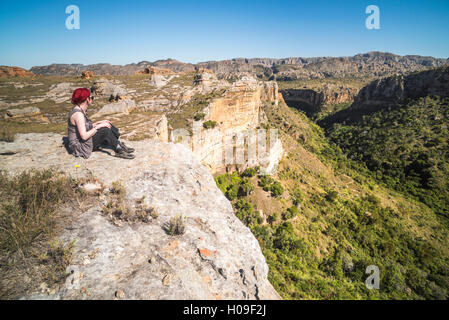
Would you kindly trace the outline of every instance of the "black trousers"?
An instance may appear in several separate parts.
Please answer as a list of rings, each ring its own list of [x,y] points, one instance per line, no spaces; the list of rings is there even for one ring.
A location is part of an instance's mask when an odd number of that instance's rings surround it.
[[[100,146],[104,145],[107,146],[111,146],[115,150],[118,144],[118,139],[120,135],[119,130],[111,124],[111,128],[103,127],[99,129],[98,130],[92,138],[93,144],[93,150],[97,150]]]

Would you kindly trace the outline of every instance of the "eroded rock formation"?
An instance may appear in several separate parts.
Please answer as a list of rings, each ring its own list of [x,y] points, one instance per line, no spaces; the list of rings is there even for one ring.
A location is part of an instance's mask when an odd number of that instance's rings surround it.
[[[41,112],[39,108],[35,107],[24,107],[26,108],[18,109],[11,109],[7,110],[5,115],[4,118],[8,120],[12,120],[24,122],[30,122],[49,123],[49,121]]]
[[[346,87],[329,84],[327,84],[319,89],[304,88],[298,89],[292,89],[282,90],[281,92],[285,101],[289,106],[297,108],[303,111],[310,116],[315,114],[321,111],[323,106],[333,104],[350,103],[354,101],[354,97],[357,95],[358,91],[356,88]]]
[[[363,88],[355,98],[354,102],[351,106],[332,115],[320,121],[320,125],[326,127],[336,122],[349,121],[360,118],[365,114],[371,113],[383,108],[393,107],[399,104],[405,103],[409,100],[415,99],[429,95],[444,97],[449,97],[449,66],[439,68],[415,73],[405,76],[400,75],[379,79],[373,81]]]
[[[84,79],[89,79],[95,75],[93,71],[91,71],[85,70],[87,71],[83,71],[81,75],[81,78]]]
[[[236,160],[232,163],[227,162],[226,152],[227,148],[242,147],[244,153],[248,151],[248,144],[253,142],[248,140],[251,134],[257,134],[257,130],[263,122],[264,116],[261,106],[265,103],[275,105],[279,103],[278,87],[276,82],[261,82],[249,77],[244,77],[228,87],[221,96],[212,100],[206,107],[201,110],[204,114],[204,119],[193,122],[193,138],[189,140],[188,144],[203,164],[207,166],[211,172],[217,173],[237,168],[242,169],[249,166],[261,165],[263,170],[270,174],[276,170],[278,162],[283,154],[282,145],[280,141],[267,144],[268,157],[263,157],[252,163],[248,163],[248,154],[244,157],[245,161]],[[203,126],[207,122],[214,123],[217,125],[208,129]],[[242,142],[230,140],[237,135],[242,138]],[[262,155],[261,151],[258,155]]]
[[[32,72],[19,67],[0,66],[0,78],[5,77],[27,77],[34,76],[34,73]]]

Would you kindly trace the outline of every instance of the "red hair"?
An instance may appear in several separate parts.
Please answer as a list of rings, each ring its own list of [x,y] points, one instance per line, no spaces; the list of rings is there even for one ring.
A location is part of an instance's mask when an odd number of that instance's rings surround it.
[[[86,88],[78,88],[73,92],[72,99],[72,104],[76,104],[74,105],[80,104],[87,100],[87,99],[90,95],[90,90]]]

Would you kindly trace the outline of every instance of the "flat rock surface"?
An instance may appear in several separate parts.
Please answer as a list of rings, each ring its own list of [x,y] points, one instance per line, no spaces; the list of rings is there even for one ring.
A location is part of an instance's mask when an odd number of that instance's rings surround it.
[[[267,279],[268,268],[258,243],[249,229],[235,217],[231,204],[218,189],[211,175],[191,151],[181,144],[165,143],[153,140],[130,143],[136,150],[136,160],[126,160],[113,157],[101,152],[94,152],[88,160],[78,159],[68,154],[62,144],[62,136],[57,134],[18,134],[14,143],[0,142],[0,169],[12,174],[31,168],[53,168],[75,176],[87,176],[92,174],[107,186],[119,180],[125,188],[127,201],[131,203],[143,197],[146,205],[154,207],[160,215],[147,222],[124,223],[120,226],[112,224],[101,212],[101,206],[93,207],[79,217],[73,225],[67,227],[61,237],[64,242],[75,240],[75,252],[73,262],[67,271],[71,273],[64,286],[51,296],[38,293],[23,298],[30,299],[274,299],[280,298]],[[177,236],[168,235],[162,228],[170,219],[181,214],[185,219],[186,232]]]

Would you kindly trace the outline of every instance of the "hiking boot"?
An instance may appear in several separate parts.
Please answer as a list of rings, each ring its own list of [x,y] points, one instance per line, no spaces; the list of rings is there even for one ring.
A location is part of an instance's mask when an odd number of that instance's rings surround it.
[[[115,151],[115,157],[117,157],[125,159],[134,159],[135,157],[134,155],[129,153],[125,151],[126,150],[119,145],[118,145]]]
[[[124,142],[119,142],[120,146],[122,147],[125,152],[130,153],[134,152],[135,150],[134,148],[128,147],[126,146]]]

